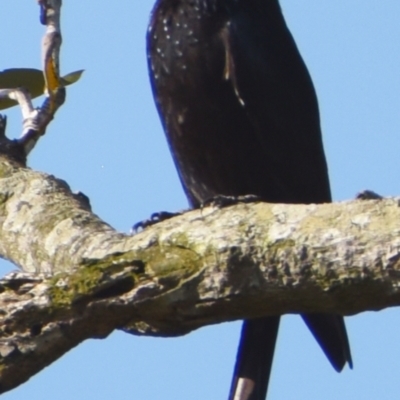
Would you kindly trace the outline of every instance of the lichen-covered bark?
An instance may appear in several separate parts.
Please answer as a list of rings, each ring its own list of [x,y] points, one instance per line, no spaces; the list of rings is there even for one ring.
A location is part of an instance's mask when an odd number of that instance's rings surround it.
[[[0,255],[20,266],[23,272],[9,275],[0,282],[0,393],[9,390],[21,383],[85,339],[106,336],[115,329],[122,329],[130,333],[163,336],[181,335],[204,325],[237,319],[266,315],[303,312],[332,312],[346,315],[400,305],[400,207],[397,199],[353,201],[345,203],[318,205],[241,204],[223,209],[212,207],[192,211],[154,226],[134,236],[121,234],[92,214],[84,196],[72,194],[66,183],[46,174],[35,172],[0,156]]]

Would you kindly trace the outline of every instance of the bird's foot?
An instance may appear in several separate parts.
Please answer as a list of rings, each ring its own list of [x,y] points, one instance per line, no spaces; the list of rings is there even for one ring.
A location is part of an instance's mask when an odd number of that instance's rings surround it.
[[[356,195],[356,199],[359,200],[380,200],[384,197],[370,190],[364,190]]]
[[[136,223],[132,226],[131,231],[132,235],[142,231],[147,228],[161,222],[182,214],[184,212],[175,212],[175,213],[164,211],[160,211],[162,212],[158,212],[151,214],[150,218]]]
[[[201,208],[206,208],[204,207],[210,206],[222,208],[240,203],[251,203],[261,201],[260,197],[256,195],[248,194],[250,195],[231,196],[221,195],[217,195],[207,200],[201,204]]]

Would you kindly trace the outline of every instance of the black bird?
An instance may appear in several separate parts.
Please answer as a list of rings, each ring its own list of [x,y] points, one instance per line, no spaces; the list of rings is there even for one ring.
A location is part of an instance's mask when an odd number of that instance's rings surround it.
[[[253,194],[268,202],[291,203],[316,203],[331,202],[331,197],[326,162],[322,143],[317,99],[310,76],[284,20],[278,0],[158,0],[152,12],[147,39],[147,47],[150,78],[156,104],[182,185],[191,206],[195,208],[216,195],[235,196]],[[244,321],[229,399],[240,400],[265,400],[280,317],[273,316]],[[302,317],[336,370],[340,372],[346,363],[352,366],[350,350],[343,318],[339,315],[307,314]]]

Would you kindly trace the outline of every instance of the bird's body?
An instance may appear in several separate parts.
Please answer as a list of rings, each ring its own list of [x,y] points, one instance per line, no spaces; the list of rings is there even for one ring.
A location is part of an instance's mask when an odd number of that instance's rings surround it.
[[[331,200],[326,163],[322,143],[317,99],[310,76],[284,20],[278,0],[157,0],[152,14],[148,35],[148,51],[150,75],[156,103],[180,179],[191,206],[198,207],[201,203],[218,195],[235,196],[253,194],[268,202],[293,203],[323,203]],[[279,321],[279,316],[244,322],[232,391],[230,399],[262,400],[265,396]],[[352,363],[343,319],[338,316],[308,315],[303,317],[336,369],[341,370],[346,362]],[[245,391],[254,380],[256,386],[249,397],[238,392]]]

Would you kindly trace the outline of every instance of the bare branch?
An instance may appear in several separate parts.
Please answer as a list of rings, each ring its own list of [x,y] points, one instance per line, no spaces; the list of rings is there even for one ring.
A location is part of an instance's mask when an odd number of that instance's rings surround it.
[[[23,127],[21,137],[17,141],[9,140],[3,134],[0,151],[5,154],[10,147],[18,148],[18,155],[17,159],[20,161],[25,158],[34,147],[39,139],[45,132],[48,125],[53,118],[59,107],[65,102],[66,92],[64,85],[60,76],[59,59],[60,48],[62,41],[60,24],[61,0],[38,0],[41,11],[40,20],[42,24],[46,25],[46,31],[42,43],[42,55],[43,71],[47,96],[41,107],[35,109],[32,104],[31,97],[28,91],[23,88],[0,89],[0,98],[9,98],[18,102],[22,112],[23,118]],[[5,128],[1,130],[5,133]]]
[[[40,18],[40,22],[46,26],[46,31],[42,41],[42,55],[43,71],[47,96],[42,106],[37,112],[33,120],[34,126],[30,127],[25,127],[19,142],[23,147],[27,156],[39,139],[45,132],[48,125],[53,118],[57,110],[65,101],[66,93],[65,89],[61,83],[59,63],[59,57],[62,40],[60,20],[62,0],[38,0],[41,9]]]

